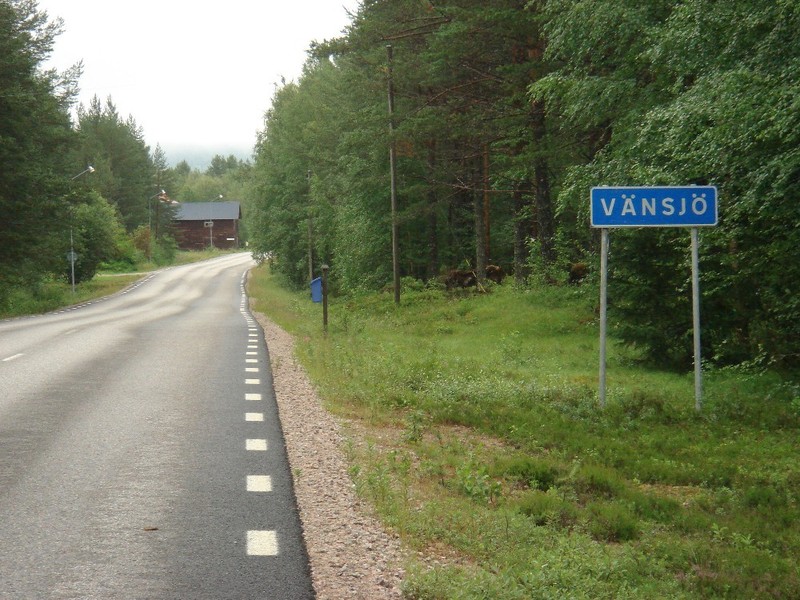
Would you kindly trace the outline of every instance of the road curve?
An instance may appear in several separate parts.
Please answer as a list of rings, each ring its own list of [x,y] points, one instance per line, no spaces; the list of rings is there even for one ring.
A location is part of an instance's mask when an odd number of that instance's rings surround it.
[[[237,254],[157,272],[129,291],[79,308],[41,316],[0,322],[0,598],[99,598],[152,599],[255,598],[306,599],[314,595],[274,398],[267,350],[262,332],[247,310],[243,276],[253,264],[248,254]]]

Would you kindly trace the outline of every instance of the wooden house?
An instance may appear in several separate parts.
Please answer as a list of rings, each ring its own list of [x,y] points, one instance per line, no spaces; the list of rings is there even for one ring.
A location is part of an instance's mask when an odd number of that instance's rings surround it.
[[[198,250],[212,247],[220,249],[231,249],[239,248],[239,222],[241,218],[241,210],[240,203],[235,201],[223,202],[188,202],[179,204],[176,208],[172,223],[174,236],[179,248],[183,250]]]

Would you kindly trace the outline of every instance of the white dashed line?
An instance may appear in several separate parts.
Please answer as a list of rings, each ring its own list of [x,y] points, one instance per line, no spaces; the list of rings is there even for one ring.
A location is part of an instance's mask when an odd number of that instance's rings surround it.
[[[246,439],[246,451],[267,451],[267,439]]]
[[[263,530],[252,530],[247,532],[247,554],[250,556],[278,556],[278,551],[277,535],[275,531]]]
[[[271,476],[261,475],[252,475],[247,477],[247,492],[271,492],[272,490]]]
[[[246,552],[248,556],[275,556],[279,555],[277,533],[273,530],[247,530],[246,535]],[[255,322],[246,312],[247,301],[244,283],[246,276],[246,272],[242,277],[241,285],[242,297],[240,310],[248,325],[248,335],[245,364],[259,364],[258,353],[259,332]],[[247,492],[263,493],[272,491],[272,481],[270,475],[248,475],[246,479],[246,486]],[[267,451],[268,444],[267,439],[257,439],[247,438],[245,442],[246,451]],[[245,422],[263,422],[265,418],[263,412],[245,412]],[[262,393],[245,393],[245,401],[262,401]],[[261,378],[245,378],[245,385],[261,385]],[[246,366],[245,373],[259,373],[259,367]]]
[[[24,356],[24,353],[19,353],[14,355],[13,355],[6,358],[2,359],[2,362],[9,362],[15,360]]]

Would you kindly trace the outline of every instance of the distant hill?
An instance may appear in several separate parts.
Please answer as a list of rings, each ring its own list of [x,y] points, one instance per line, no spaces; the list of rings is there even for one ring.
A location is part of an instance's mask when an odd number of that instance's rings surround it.
[[[192,169],[203,171],[206,170],[211,163],[212,158],[217,155],[225,157],[232,155],[241,160],[252,160],[253,156],[252,148],[234,147],[212,147],[190,146],[169,146],[163,145],[162,147],[166,155],[168,163],[172,168],[182,161],[186,161]]]

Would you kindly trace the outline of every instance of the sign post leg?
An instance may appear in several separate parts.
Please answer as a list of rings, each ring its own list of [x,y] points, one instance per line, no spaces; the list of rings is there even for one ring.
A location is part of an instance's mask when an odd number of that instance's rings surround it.
[[[599,377],[599,401],[601,408],[605,407],[606,401],[606,348],[607,326],[607,297],[608,275],[608,253],[609,231],[606,227],[601,230],[601,267],[600,298],[600,354]]]
[[[699,412],[702,407],[702,377],[700,323],[700,302],[699,279],[699,241],[698,228],[694,226],[691,230],[692,272],[693,318],[694,358],[695,392],[695,409]]]
[[[699,275],[699,227],[718,225],[718,194],[716,186],[625,186],[617,187],[603,186],[593,187],[590,194],[591,212],[591,227],[600,228],[602,233],[600,330],[600,386],[599,397],[601,407],[605,405],[606,393],[606,320],[608,227],[691,227],[693,330],[694,341],[695,407],[698,412],[702,409],[702,378]]]
[[[323,312],[323,331],[327,336],[328,326],[328,278],[329,266],[325,263],[322,267],[322,290]]]

